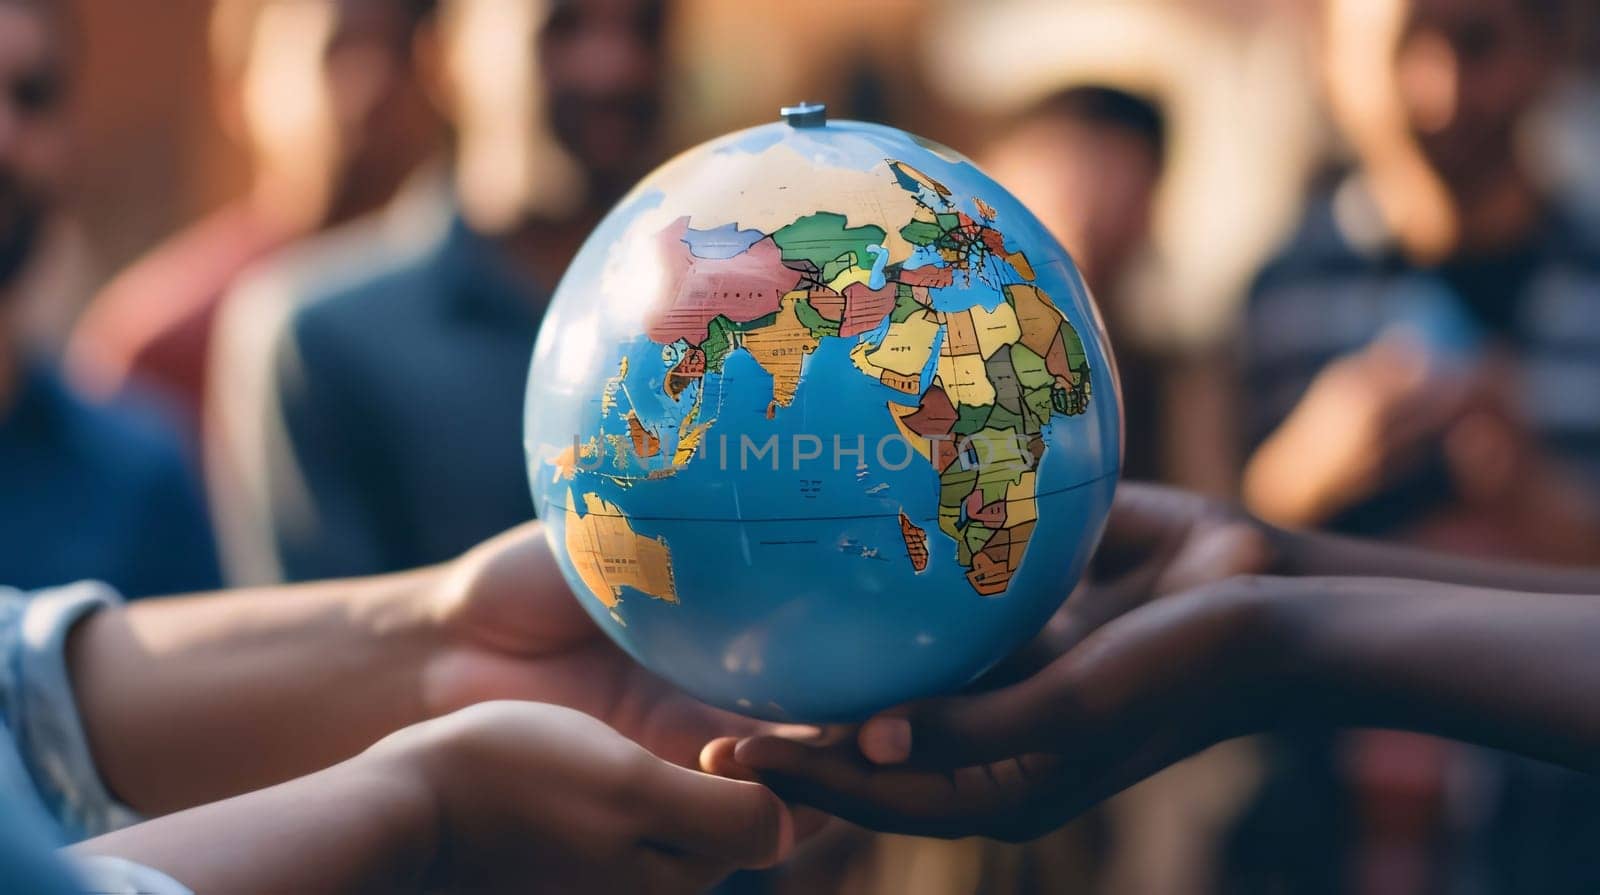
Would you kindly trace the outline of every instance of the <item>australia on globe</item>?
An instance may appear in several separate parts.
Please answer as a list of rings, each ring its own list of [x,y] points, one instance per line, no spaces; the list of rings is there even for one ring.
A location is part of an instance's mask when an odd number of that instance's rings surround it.
[[[564,572],[597,623],[638,661],[703,700],[748,715],[780,720],[841,721],[965,685],[1033,635],[1070,593],[1099,537],[1119,474],[1121,426],[1114,366],[1095,309],[1070,258],[1022,205],[967,160],[944,147],[877,124],[824,120],[815,106],[793,110],[787,121],[741,131],[685,152],[647,177],[611,212],[585,244],[556,291],[535,348],[526,407],[526,445],[536,508]]]

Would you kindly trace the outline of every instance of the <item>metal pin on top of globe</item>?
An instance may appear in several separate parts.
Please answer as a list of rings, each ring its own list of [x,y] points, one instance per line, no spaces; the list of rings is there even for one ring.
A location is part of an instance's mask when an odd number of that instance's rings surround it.
[[[806,101],[802,101],[795,105],[782,107],[779,112],[781,116],[791,127],[802,128],[823,127],[826,123],[826,105],[822,103],[813,103]]]

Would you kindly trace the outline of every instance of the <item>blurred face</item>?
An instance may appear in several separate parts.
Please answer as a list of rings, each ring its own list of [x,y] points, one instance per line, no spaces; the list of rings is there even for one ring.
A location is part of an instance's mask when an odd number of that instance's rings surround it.
[[[516,218],[559,218],[609,204],[647,170],[654,159],[654,136],[661,103],[663,10],[661,0],[453,0],[448,10],[447,71],[450,83],[452,115],[458,132],[458,175],[466,202],[484,207],[498,227]]]
[[[550,124],[558,141],[602,182],[621,180],[622,189],[643,172],[659,115],[661,102],[663,6],[655,0],[555,0],[538,40],[539,67],[548,101]]]
[[[1552,52],[1537,23],[1519,10],[1517,0],[1412,0],[1395,54],[1394,67],[1396,83],[1407,121],[1425,155],[1447,182],[1461,182],[1510,159],[1518,121],[1542,89],[1548,69],[1547,56]]]
[[[277,0],[263,6],[254,23],[240,85],[247,134],[259,164],[286,174],[293,183],[321,184],[334,198],[369,205],[381,201],[426,151],[432,129],[410,65],[411,27],[394,0]]]
[[[1134,133],[1110,126],[1099,126],[1068,120],[1046,120],[1026,124],[992,147],[985,157],[983,168],[1014,193],[1070,252],[1093,288],[1102,290],[1120,275],[1149,237],[1152,204],[1159,177],[1159,165],[1149,144]]]
[[[1523,114],[1538,97],[1549,77],[1554,50],[1540,23],[1522,9],[1521,0],[1334,0],[1331,21],[1330,88],[1348,126],[1370,131],[1399,130],[1454,193],[1489,180],[1515,162],[1515,134]],[[1380,135],[1356,142],[1381,146]]]
[[[8,286],[25,266],[59,186],[67,140],[62,108],[65,86],[64,64],[55,21],[24,6],[0,0],[0,288]]]

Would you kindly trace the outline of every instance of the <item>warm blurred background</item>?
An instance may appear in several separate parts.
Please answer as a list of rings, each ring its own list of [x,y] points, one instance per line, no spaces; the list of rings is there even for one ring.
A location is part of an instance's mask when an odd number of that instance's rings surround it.
[[[985,133],[1023,105],[1071,82],[1109,80],[1169,96],[1187,132],[1179,172],[1194,172],[1175,187],[1160,227],[1164,242],[1205,241],[1194,234],[1213,234],[1216,196],[1239,198],[1242,184],[1276,191],[1267,223],[1256,223],[1255,207],[1233,210],[1248,246],[1185,262],[1200,271],[1209,304],[1224,303],[1223,291],[1238,293],[1250,259],[1286,227],[1293,208],[1292,181],[1329,140],[1318,111],[1310,46],[1317,0],[1207,0],[1203,2],[1026,2],[995,4],[893,0],[874,4],[871,27],[844,27],[860,12],[845,0],[810,0],[803,4],[750,4],[732,0],[684,0],[673,7],[671,146],[685,146],[727,130],[768,121],[778,106],[803,97],[827,101],[837,113],[893,123],[974,154],[985,142]],[[245,149],[219,118],[209,0],[138,0],[124,4],[71,0],[82,49],[72,116],[79,137],[72,195],[91,271],[74,277],[53,325],[105,280],[164,235],[238,194],[251,175]],[[1184,303],[1185,331],[1201,334],[1224,313]],[[1041,15],[1050,27],[1029,27]]]
[[[1600,564],[1600,24],[1593,0],[1012,0],[1008,2],[621,0],[0,0],[0,74],[13,80],[3,129],[6,301],[0,300],[0,500],[0,582],[28,586],[94,575],[133,594],[382,571],[440,560],[528,515],[517,430],[527,355],[547,290],[608,202],[673,149],[775,117],[780,104],[825,100],[832,115],[893,123],[964,151],[1013,189],[1074,252],[1100,302],[1122,365],[1128,421],[1127,473],[1235,496],[1270,520],[1547,562]],[[734,880],[735,891],[1227,893],[1600,893],[1600,785],[1549,767],[1417,736],[1311,731],[1218,748],[1143,784],[1067,830],[1026,847],[835,836],[790,870]],[[85,533],[71,511],[110,499],[123,505]],[[402,349],[411,363],[374,377]]]

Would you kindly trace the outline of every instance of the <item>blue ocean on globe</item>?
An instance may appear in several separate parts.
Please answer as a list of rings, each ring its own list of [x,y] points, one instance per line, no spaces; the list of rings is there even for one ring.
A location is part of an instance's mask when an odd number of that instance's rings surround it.
[[[670,160],[632,191],[588,239],[554,295],[532,359],[526,409],[526,448],[536,508],[567,580],[599,626],[639,662],[705,702],[773,721],[857,721],[878,709],[963,687],[1031,637],[1070,594],[1100,536],[1120,467],[1120,407],[1113,360],[1092,301],[1067,254],[1021,204],[964,158],[938,145],[881,125],[832,121],[808,126],[779,122],[717,139]]]

